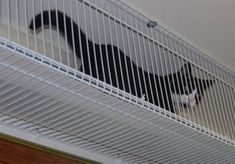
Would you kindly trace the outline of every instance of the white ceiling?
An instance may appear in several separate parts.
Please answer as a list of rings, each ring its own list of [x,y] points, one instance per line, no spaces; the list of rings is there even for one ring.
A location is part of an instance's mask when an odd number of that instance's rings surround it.
[[[205,53],[231,69],[235,72],[235,0],[121,0],[126,4],[154,20],[157,21],[166,28]]]

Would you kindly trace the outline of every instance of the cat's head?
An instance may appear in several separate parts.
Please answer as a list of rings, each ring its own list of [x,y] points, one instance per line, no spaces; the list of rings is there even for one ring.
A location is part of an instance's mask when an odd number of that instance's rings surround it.
[[[179,71],[174,74],[173,75],[171,81],[171,92],[172,90],[171,96],[172,100],[177,107],[193,107],[198,104],[201,100],[204,92],[209,86],[213,84],[214,81],[212,80],[205,80],[197,78],[193,76],[192,71],[191,64],[187,63],[183,65]]]

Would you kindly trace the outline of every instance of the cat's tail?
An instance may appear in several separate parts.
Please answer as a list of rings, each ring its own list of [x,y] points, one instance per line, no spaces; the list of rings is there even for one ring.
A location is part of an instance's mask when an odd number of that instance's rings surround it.
[[[61,35],[66,38],[69,45],[72,49],[76,51],[76,54],[80,57],[79,33],[81,37],[81,39],[85,39],[85,36],[78,26],[74,21],[72,21],[70,17],[60,11],[54,10],[47,11],[49,10],[45,11],[42,11],[44,12],[38,14],[33,18],[32,19],[29,26],[29,29],[33,31],[34,30],[38,32],[39,32],[44,29],[41,28],[52,28],[57,30],[58,29]]]

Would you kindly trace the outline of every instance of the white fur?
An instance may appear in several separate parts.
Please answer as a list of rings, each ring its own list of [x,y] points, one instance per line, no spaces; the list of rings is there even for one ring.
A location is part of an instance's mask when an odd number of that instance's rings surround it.
[[[194,107],[196,104],[196,96],[197,90],[195,89],[191,94],[187,95],[171,94],[171,97],[174,103],[177,107],[182,107],[183,105],[181,104],[186,104],[190,107]]]
[[[143,94],[141,98],[143,102],[145,99],[145,94]]]

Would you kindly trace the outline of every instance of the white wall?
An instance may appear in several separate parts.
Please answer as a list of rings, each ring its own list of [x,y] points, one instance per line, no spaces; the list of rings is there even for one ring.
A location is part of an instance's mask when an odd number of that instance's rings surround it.
[[[156,20],[166,27],[171,31],[212,57],[223,63],[235,71],[235,31],[234,33],[235,25],[235,12],[234,10],[235,0],[179,0],[175,1],[171,0],[121,0],[137,10],[143,13],[154,20]],[[46,1],[35,1],[35,10],[33,15],[33,5],[31,0],[27,0],[27,14],[28,12],[27,21],[29,22],[34,14],[41,12],[41,5],[44,10],[50,8],[54,9],[57,2],[59,10],[63,10],[62,5],[64,1],[60,0]],[[85,22],[82,18],[86,17],[88,30],[91,31],[90,17],[89,9],[86,6],[86,15],[83,15],[84,6],[76,0],[72,0],[71,6],[74,10],[70,10],[69,2],[66,4],[64,9],[68,15],[72,14],[75,22],[77,22],[77,15],[76,11],[78,11],[80,19],[80,22]],[[16,1],[12,0],[10,4],[11,12],[11,20],[12,24],[16,24],[16,17],[19,17],[20,27],[22,30],[26,30],[29,23],[25,23],[25,3],[18,3],[19,7],[16,13]],[[106,33],[107,39],[107,43],[110,43],[110,35],[114,35],[111,38],[115,38],[115,30],[111,32],[106,29],[115,29],[112,20],[111,23],[111,27],[109,27],[108,19],[106,17],[105,20],[106,32],[104,32],[104,28],[101,21],[98,21],[100,26],[98,33],[97,28],[93,28],[95,41],[98,42],[96,34],[101,33],[101,34]],[[145,54],[141,48],[139,52],[133,52],[133,45],[130,45],[130,50],[126,46],[126,55],[135,54],[139,62],[140,54],[146,56],[151,55],[148,48],[144,49],[148,52]],[[8,1],[0,0],[2,8],[0,11],[0,17],[1,21],[7,18],[7,14],[8,10],[4,7]],[[121,38],[119,34],[119,49],[123,49],[123,45],[127,46],[125,37],[124,40],[124,45]],[[93,27],[97,26],[97,21],[95,18],[94,20],[96,12],[92,11],[92,17]],[[85,23],[80,23],[80,27],[84,32],[84,24]],[[117,31],[120,35],[120,27],[117,23]],[[109,11],[115,13],[114,7],[111,7]],[[103,20],[100,14],[98,14],[99,20]],[[113,44],[117,45],[116,40],[113,39]],[[104,38],[101,36],[101,42],[104,43]],[[91,32],[86,33],[91,38]],[[50,39],[49,35],[45,34],[45,37]],[[149,62],[149,57],[146,57],[148,64]],[[128,35],[124,33],[124,37],[131,35],[131,34]],[[109,8],[107,4],[103,5]],[[144,63],[144,68],[147,66]],[[53,43],[57,45],[57,42]],[[155,54],[154,56],[160,56]],[[163,56],[169,56],[168,54]],[[136,43],[137,47],[138,43]],[[138,61],[138,65],[140,65]]]
[[[115,22],[111,19],[103,14],[101,14],[90,7],[81,3],[80,1],[76,0],[72,0],[67,3],[63,3],[66,1],[60,0],[55,0],[51,1],[41,0],[35,1],[27,0],[23,3],[13,0],[8,1],[0,0],[0,22],[12,27],[17,27],[18,30],[26,32],[27,30],[30,34],[34,34],[28,31],[28,26],[33,17],[37,14],[45,10],[52,9],[57,9],[64,12],[74,20],[79,26],[89,39],[93,41],[94,37],[94,42],[99,43],[99,36],[101,44],[111,44],[115,45],[124,51],[125,55],[130,56],[135,63],[139,66],[143,68],[148,71],[156,73],[160,75],[164,74],[168,74],[177,70],[181,67],[183,62],[181,60],[180,64],[171,69],[170,68],[169,60],[173,60],[175,58],[171,55],[167,55],[167,52],[162,49],[158,51],[158,47],[152,43],[148,44],[148,40],[127,28],[123,26],[119,23]],[[98,6],[101,5],[101,8],[116,16],[118,15],[120,10],[116,7],[107,1],[98,1]],[[127,17],[125,21],[130,22],[139,27],[143,26],[145,30],[150,30],[144,22],[133,23],[135,18],[128,15],[126,16],[124,12],[120,12],[120,17]],[[37,34],[37,38],[41,40],[45,39],[49,44],[51,40],[50,30],[47,29]],[[53,39],[53,45],[59,45],[58,36],[56,32],[54,32]],[[60,39],[62,50],[66,50],[66,43],[63,37],[60,37]],[[46,54],[48,56],[56,56],[56,58],[60,59],[59,54],[52,55],[52,52],[49,52],[47,48],[45,48]],[[43,54],[43,43],[41,48],[34,48],[37,46],[31,47],[35,50]],[[65,59],[64,63],[70,63]],[[153,51],[154,47],[156,48],[156,52]],[[162,63],[162,65],[156,64],[154,63]],[[24,17],[27,12],[27,18]],[[38,43],[34,43],[39,47]],[[86,29],[85,26],[85,19],[86,21]],[[161,55],[156,55],[160,53],[161,50]],[[97,27],[99,23],[99,29]],[[152,56],[152,61],[150,56]],[[11,35],[12,37],[12,30]]]
[[[126,4],[154,20],[158,21],[159,23],[188,42],[208,55],[214,58],[218,61],[224,64],[231,69],[235,71],[235,0],[121,0]]]

